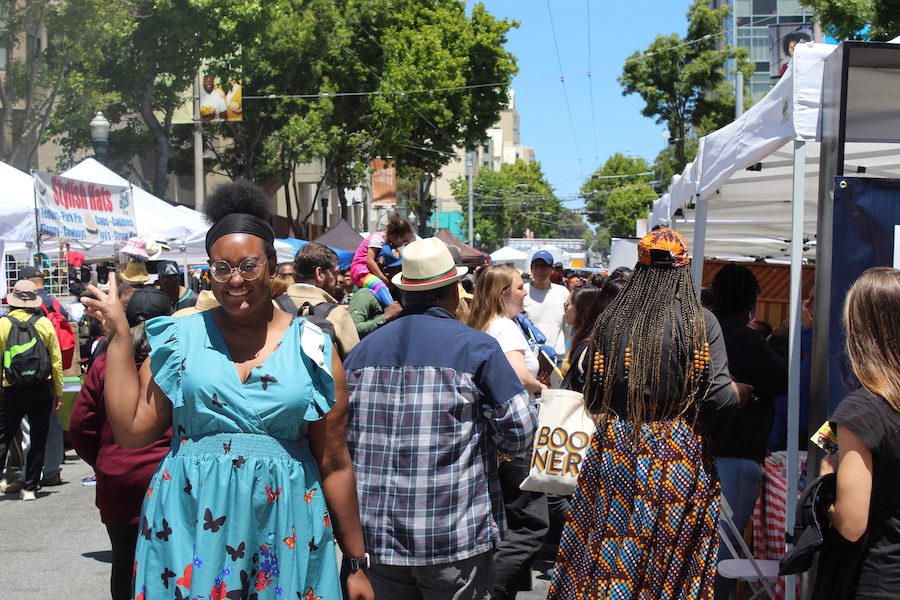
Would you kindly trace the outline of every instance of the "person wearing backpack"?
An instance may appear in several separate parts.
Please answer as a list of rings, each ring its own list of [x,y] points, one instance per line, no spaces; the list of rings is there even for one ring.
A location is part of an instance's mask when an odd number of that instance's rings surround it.
[[[321,244],[307,243],[296,253],[294,260],[294,284],[290,286],[285,294],[275,299],[276,305],[286,312],[305,317],[328,333],[335,343],[340,357],[342,361],[359,341],[356,326],[346,306],[338,304],[343,295],[343,289],[338,284],[339,269],[337,255],[333,250]]]
[[[2,398],[0,402],[0,465],[4,465],[10,445],[23,417],[28,417],[31,430],[31,444],[26,460],[25,477],[20,489],[17,482],[11,482],[7,479],[0,480],[0,492],[7,493],[19,490],[22,500],[34,500],[36,491],[39,487],[51,415],[62,407],[62,359],[59,342],[51,322],[40,313],[42,301],[34,284],[27,280],[19,280],[6,299],[12,309],[7,316],[0,318],[0,354],[3,358],[2,373]]]
[[[19,272],[19,279],[28,280],[35,284],[36,292],[43,304],[41,308],[44,316],[48,318],[53,326],[60,347],[63,370],[69,369],[72,365],[77,338],[70,322],[70,316],[68,312],[54,296],[47,292],[44,286],[45,280],[44,272],[33,266],[27,266]],[[62,485],[61,468],[64,458],[64,448],[63,431],[58,415],[54,412],[50,417],[49,427],[44,455],[44,467],[41,487]]]

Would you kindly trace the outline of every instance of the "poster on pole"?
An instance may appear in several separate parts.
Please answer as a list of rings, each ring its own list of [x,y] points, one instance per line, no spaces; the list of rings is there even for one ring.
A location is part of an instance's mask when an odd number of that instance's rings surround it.
[[[794,49],[797,44],[809,42],[814,40],[812,23],[782,23],[768,26],[770,65],[770,78],[781,78],[794,54]]]
[[[39,230],[41,237],[53,237],[61,239],[77,240],[98,239],[104,241],[124,241],[137,235],[133,195],[130,187],[101,184],[73,179],[33,170],[35,196],[39,218]]]
[[[371,165],[372,173],[371,177],[372,195],[372,202],[373,206],[393,206],[397,204],[396,170],[392,164],[386,163],[382,158],[377,158],[372,161]]]
[[[240,76],[232,64],[239,56],[235,55],[213,64],[205,61],[198,70],[194,90],[187,89],[181,96],[185,101],[174,109],[172,124],[189,124],[197,122],[237,122],[243,120],[243,94]],[[199,101],[196,107],[200,114],[195,114],[195,95]]]

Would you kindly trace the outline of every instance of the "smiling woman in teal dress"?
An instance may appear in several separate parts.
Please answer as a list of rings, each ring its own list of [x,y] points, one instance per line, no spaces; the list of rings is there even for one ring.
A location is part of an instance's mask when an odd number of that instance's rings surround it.
[[[347,392],[343,370],[328,336],[311,323],[273,308],[270,288],[276,260],[263,191],[247,182],[222,185],[207,201],[212,226],[206,236],[214,293],[221,307],[183,318],[162,317],[146,325],[152,353],[138,373],[130,353],[127,324],[113,284],[108,295],[95,289],[98,299],[88,304],[92,315],[102,320],[111,339],[107,353],[108,419],[119,444],[139,448],[154,440],[171,425],[174,433],[171,449],[151,481],[143,506],[135,565],[135,600],[170,598],[250,599],[289,598],[336,600],[341,597],[332,530],[351,566],[346,592],[353,600],[371,600],[374,596],[363,568],[367,563],[359,521],[355,484],[346,445]]]

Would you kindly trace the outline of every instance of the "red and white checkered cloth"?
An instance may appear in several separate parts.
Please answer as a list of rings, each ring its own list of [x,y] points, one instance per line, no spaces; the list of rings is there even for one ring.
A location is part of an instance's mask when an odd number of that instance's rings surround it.
[[[779,559],[785,554],[785,533],[787,506],[787,452],[776,452],[766,458],[763,468],[763,475],[759,497],[754,509],[752,518],[753,532],[753,556],[759,559]],[[776,586],[776,600],[785,599],[785,578],[779,576]],[[801,452],[799,468],[801,472],[805,469],[806,454]],[[800,598],[800,578],[796,577],[797,591],[796,598]]]

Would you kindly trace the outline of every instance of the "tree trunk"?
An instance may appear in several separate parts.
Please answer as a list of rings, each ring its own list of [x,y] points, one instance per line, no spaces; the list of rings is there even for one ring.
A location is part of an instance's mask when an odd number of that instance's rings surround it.
[[[166,200],[166,193],[170,147],[168,137],[161,131],[157,136],[156,144],[155,171],[153,183],[153,193],[159,198]]]
[[[349,209],[346,196],[346,191],[343,186],[344,185],[339,185],[337,189],[341,210],[341,219],[345,220],[349,222]]]

